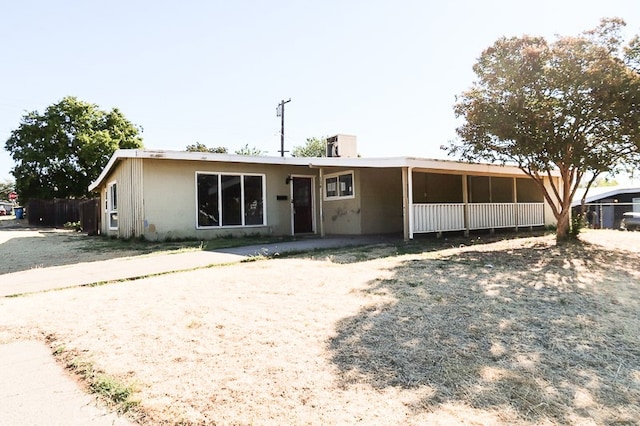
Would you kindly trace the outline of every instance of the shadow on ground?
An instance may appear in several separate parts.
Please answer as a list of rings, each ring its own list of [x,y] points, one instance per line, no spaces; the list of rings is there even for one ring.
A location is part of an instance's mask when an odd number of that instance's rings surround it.
[[[367,244],[356,248],[347,246],[338,248],[325,249],[321,248],[304,252],[301,255],[310,260],[329,261],[340,264],[350,264],[388,257],[394,257],[400,255],[425,253],[493,243],[508,240],[512,240],[530,237],[539,237],[546,234],[545,230],[540,229],[532,232],[514,232],[510,230],[503,230],[495,232],[483,231],[475,232],[466,237],[462,232],[450,232],[439,237],[434,234],[416,234],[413,240],[405,241],[400,237],[387,235],[371,241]],[[288,256],[296,256],[299,254],[293,253]]]
[[[498,410],[524,422],[572,423],[576,418],[592,418],[599,424],[634,424],[640,416],[640,316],[640,280],[636,265],[640,259],[638,253],[608,250],[587,244],[558,247],[541,244],[528,248],[494,251],[471,250],[434,259],[418,259],[407,261],[395,269],[393,278],[372,282],[368,292],[393,296],[394,302],[370,308],[338,324],[335,337],[329,344],[344,386],[366,383],[376,388],[424,388],[427,395],[412,407],[415,411],[432,410],[445,403],[459,403],[481,409]]]

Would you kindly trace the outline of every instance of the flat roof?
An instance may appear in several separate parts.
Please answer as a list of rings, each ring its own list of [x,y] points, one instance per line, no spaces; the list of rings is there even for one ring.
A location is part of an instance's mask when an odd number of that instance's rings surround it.
[[[348,158],[338,157],[291,157],[251,156],[232,154],[162,150],[130,149],[120,149],[115,152],[97,179],[89,187],[90,192],[99,187],[117,163],[121,159],[135,158],[165,160],[204,161],[244,164],[284,165],[293,166],[305,166],[313,168],[328,167],[381,168],[397,168],[408,167],[446,173],[461,172],[516,176],[520,175],[526,176],[522,170],[515,166],[461,162],[452,160],[429,159],[416,157]]]
[[[596,187],[589,190],[585,199],[585,203],[591,203],[603,199],[614,197],[618,195],[625,194],[640,193],[640,187],[636,186],[621,186],[604,187]],[[581,200],[584,194],[584,191],[579,191],[572,201],[571,206],[573,207],[581,205]]]

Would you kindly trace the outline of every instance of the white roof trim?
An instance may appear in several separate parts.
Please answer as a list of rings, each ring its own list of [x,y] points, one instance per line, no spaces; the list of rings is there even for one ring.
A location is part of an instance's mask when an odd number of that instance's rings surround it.
[[[99,187],[115,165],[120,159],[133,158],[179,160],[196,161],[211,161],[232,163],[282,165],[317,167],[349,167],[372,168],[399,167],[410,167],[422,169],[476,173],[485,173],[516,176],[525,174],[518,167],[487,164],[466,163],[457,161],[429,159],[410,157],[357,158],[323,157],[285,157],[253,156],[199,152],[129,149],[120,149],[115,152],[99,176],[89,187],[89,191],[94,191]]]

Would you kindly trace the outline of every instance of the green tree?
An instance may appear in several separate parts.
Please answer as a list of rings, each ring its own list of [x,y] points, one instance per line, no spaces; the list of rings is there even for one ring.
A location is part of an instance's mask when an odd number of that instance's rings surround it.
[[[625,49],[625,61],[627,65],[638,73],[640,73],[640,36],[635,36],[628,45]]]
[[[20,195],[22,203],[31,198],[49,199],[88,196],[88,185],[97,178],[115,150],[122,148],[142,148],[142,139],[139,134],[139,128],[128,121],[120,111],[115,108],[108,112],[100,110],[97,105],[84,102],[72,97],[65,97],[61,101],[46,108],[43,114],[34,111],[23,116],[19,127],[12,131],[4,146],[16,163],[12,173],[16,180],[16,190]]]
[[[15,190],[15,185],[13,181],[9,180],[4,180],[6,181],[0,182],[0,200],[5,200],[3,201],[9,200],[9,194],[13,191]]]
[[[200,142],[196,142],[195,144],[186,146],[186,152],[203,152],[216,153],[227,154],[229,150],[225,147],[219,146],[221,147],[214,147],[210,148]]]
[[[526,36],[500,39],[482,53],[474,68],[477,79],[469,90],[462,93],[454,107],[456,117],[462,117],[467,121],[456,130],[461,139],[448,147],[449,154],[473,161],[477,160],[515,164],[537,183],[551,207],[557,223],[557,242],[569,237],[570,204],[583,178],[590,179],[586,189],[602,173],[613,171],[620,165],[637,160],[640,150],[640,77],[625,60],[625,49],[620,35],[624,22],[619,19],[603,20],[599,27],[575,37],[559,37],[552,44],[542,38]],[[543,179],[555,170],[561,175],[560,182],[545,186]]]
[[[235,154],[240,155],[253,156],[257,156],[264,155],[263,151],[255,147],[249,147],[246,143],[245,146],[235,151]]]
[[[305,144],[301,146],[295,146],[292,151],[292,157],[326,157],[326,136],[320,139],[313,137],[307,139]]]

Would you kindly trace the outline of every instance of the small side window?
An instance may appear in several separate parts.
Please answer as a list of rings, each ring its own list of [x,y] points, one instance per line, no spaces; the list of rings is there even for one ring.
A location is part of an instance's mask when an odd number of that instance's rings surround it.
[[[109,229],[113,230],[118,229],[118,213],[117,190],[117,183],[113,183],[108,185],[107,190],[107,213],[108,217]]]
[[[352,171],[344,172],[325,176],[325,182],[324,186],[325,190],[324,196],[325,200],[330,200],[348,198],[352,198],[355,196],[354,191],[354,175]]]

